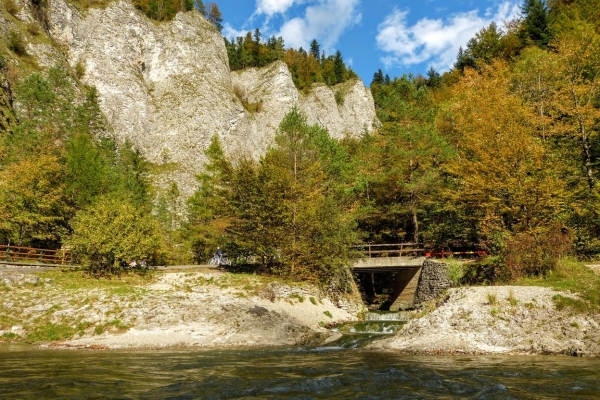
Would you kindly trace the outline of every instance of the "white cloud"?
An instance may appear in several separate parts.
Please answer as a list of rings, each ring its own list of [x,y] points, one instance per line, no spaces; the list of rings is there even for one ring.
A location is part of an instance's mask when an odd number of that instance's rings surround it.
[[[291,7],[296,3],[301,3],[301,0],[257,0],[255,14],[264,14],[268,16],[271,16],[278,13],[283,14]]]
[[[386,66],[398,65],[407,66],[428,62],[436,68],[441,71],[451,68],[456,58],[460,46],[465,47],[466,43],[480,30],[495,21],[501,28],[504,21],[508,21],[520,14],[520,8],[518,4],[506,1],[500,5],[495,13],[491,9],[486,10],[484,17],[480,16],[477,10],[464,13],[459,13],[446,20],[425,18],[420,20],[412,26],[408,26],[407,21],[408,12],[396,10],[383,21],[379,26],[376,40],[378,48],[388,54],[381,59]]]
[[[229,40],[234,39],[241,36],[242,37],[246,36],[248,30],[238,30],[231,26],[229,23],[225,22],[223,25],[222,35]]]
[[[317,39],[323,49],[330,53],[344,31],[359,23],[362,19],[362,15],[358,10],[360,0],[312,0],[310,5],[306,8],[303,16],[290,19],[284,22],[277,35],[283,37],[287,46],[297,48],[302,47],[306,48],[313,39]]]

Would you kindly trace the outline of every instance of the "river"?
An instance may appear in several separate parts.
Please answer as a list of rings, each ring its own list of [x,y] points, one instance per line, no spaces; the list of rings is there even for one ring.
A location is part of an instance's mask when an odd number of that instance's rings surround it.
[[[470,399],[537,399],[598,398],[600,394],[600,359],[542,356],[419,356],[351,349],[316,348],[217,350],[92,351],[72,350],[44,350],[19,346],[0,346],[0,399],[236,399],[253,398],[276,399],[403,399],[457,398]]]

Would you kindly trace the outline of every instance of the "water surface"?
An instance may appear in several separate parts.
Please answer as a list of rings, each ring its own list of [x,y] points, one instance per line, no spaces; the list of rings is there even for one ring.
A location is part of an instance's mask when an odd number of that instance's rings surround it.
[[[504,356],[415,356],[360,350],[302,349],[239,350],[205,351],[198,350],[130,351],[63,351],[31,349],[15,346],[0,348],[0,399],[238,399],[253,398],[276,399],[323,399],[327,398],[354,399],[447,399],[454,398],[477,399],[591,399],[600,397],[600,360],[591,358]]]

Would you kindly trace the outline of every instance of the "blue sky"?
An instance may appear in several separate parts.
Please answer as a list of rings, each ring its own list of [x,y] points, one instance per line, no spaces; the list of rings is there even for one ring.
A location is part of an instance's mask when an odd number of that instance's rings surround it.
[[[458,48],[465,45],[480,29],[495,21],[501,29],[505,26],[503,21],[508,21],[519,15],[522,0],[459,0],[455,1],[441,0],[303,0],[216,0],[224,19],[223,35],[230,39],[258,27],[265,38],[273,35],[284,37],[286,47],[303,47],[307,49],[312,39],[316,39],[327,54],[333,54],[337,50],[341,51],[347,64],[351,65],[368,86],[374,73],[380,68],[391,76],[399,76],[405,73],[425,74],[431,65],[441,72],[450,69],[455,60]]]

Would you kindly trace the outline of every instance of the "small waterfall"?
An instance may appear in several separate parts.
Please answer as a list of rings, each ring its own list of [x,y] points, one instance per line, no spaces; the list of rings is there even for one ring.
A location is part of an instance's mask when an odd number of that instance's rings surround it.
[[[368,343],[386,336],[393,335],[410,319],[409,314],[404,312],[369,312],[365,314],[365,320],[360,322],[347,323],[339,325],[332,329],[332,331],[343,334],[339,339],[327,344],[325,348],[359,348]]]
[[[365,315],[365,321],[398,321],[407,322],[410,318],[409,313],[405,312],[367,312]]]

